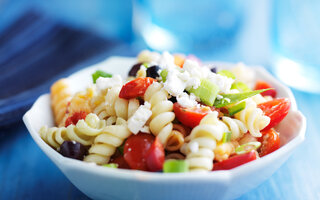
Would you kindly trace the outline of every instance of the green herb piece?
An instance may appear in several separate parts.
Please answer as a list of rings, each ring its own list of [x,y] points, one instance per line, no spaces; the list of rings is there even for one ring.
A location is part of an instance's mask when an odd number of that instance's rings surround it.
[[[237,113],[243,110],[246,106],[246,102],[244,101],[241,102],[237,104],[232,106],[233,107],[228,108],[229,116],[232,116]]]
[[[240,146],[235,149],[236,154],[243,154],[251,151],[252,150],[257,150],[261,145],[261,143],[259,142],[248,142],[248,143],[240,145]]]
[[[114,163],[108,163],[110,164],[105,164],[101,166],[112,168],[118,168],[118,164]]]
[[[166,173],[178,173],[187,172],[189,171],[189,167],[187,162],[184,160],[175,160],[171,159],[166,161],[165,162],[163,166],[163,172]]]
[[[231,136],[232,132],[228,131],[229,132],[224,132],[222,139],[222,143],[230,142],[231,140]]]
[[[245,83],[241,82],[234,82],[231,87],[231,89],[236,89],[240,91],[241,92],[248,92],[252,91]]]
[[[92,74],[93,83],[96,83],[96,80],[100,77],[108,77],[108,78],[112,77],[112,74],[110,74],[100,70],[97,70],[96,72]]]
[[[216,74],[219,74],[223,76],[225,76],[229,78],[236,79],[235,75],[230,71],[228,70],[221,70]]]
[[[168,74],[168,70],[167,69],[163,69],[160,73],[160,75],[162,79],[163,82],[167,81],[166,80],[166,78]]]
[[[255,95],[261,93],[265,91],[270,90],[270,87],[269,89],[255,90],[256,91],[246,92],[230,94],[221,94],[222,98],[218,99],[214,102],[214,106],[217,108],[219,108],[223,107],[227,105],[233,104],[245,99],[246,99]]]
[[[148,68],[149,67],[148,63],[143,63],[142,65],[146,68]]]
[[[215,84],[207,79],[201,79],[201,81],[200,86],[196,89],[192,88],[188,90],[189,93],[193,93],[196,96],[200,98],[201,102],[209,106],[213,106],[214,103],[216,98],[219,91],[219,87]]]

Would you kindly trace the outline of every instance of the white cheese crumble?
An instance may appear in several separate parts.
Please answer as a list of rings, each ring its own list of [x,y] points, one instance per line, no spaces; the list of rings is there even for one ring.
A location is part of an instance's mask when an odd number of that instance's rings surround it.
[[[122,79],[120,75],[116,75],[110,78],[100,77],[96,80],[96,85],[98,90],[103,90],[114,87],[115,86],[122,86]]]
[[[147,102],[145,102],[144,105],[139,106],[139,107],[133,115],[129,118],[128,123],[128,128],[133,134],[137,134],[139,131],[144,130],[145,130],[144,126],[145,124],[151,116],[152,115],[152,111],[150,110],[151,106],[151,104]]]
[[[230,91],[231,86],[234,81],[233,79],[229,78],[228,77],[213,73],[210,73],[207,78],[213,83],[217,85],[222,93],[229,93]]]
[[[169,71],[168,69],[168,74],[166,78],[166,82],[164,82],[164,88],[169,94],[174,96],[178,96],[183,93],[183,92],[186,87],[186,82],[185,82],[178,77],[178,73],[180,73],[176,70],[170,69]]]
[[[182,94],[176,97],[178,103],[183,107],[193,107],[197,106],[198,102],[196,100],[196,96],[193,94],[191,93],[189,96],[187,93],[183,92]]]

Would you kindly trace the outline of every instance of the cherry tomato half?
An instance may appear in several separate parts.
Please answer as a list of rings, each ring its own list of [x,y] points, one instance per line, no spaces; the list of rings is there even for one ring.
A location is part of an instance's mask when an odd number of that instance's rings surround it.
[[[218,170],[228,170],[239,166],[249,162],[257,159],[257,154],[254,150],[247,153],[233,156],[226,160],[224,160],[220,162],[214,163],[213,170],[213,171]]]
[[[259,81],[256,82],[255,89],[256,90],[264,89],[273,88],[270,84],[264,81],[259,80]],[[261,93],[262,96],[272,96],[273,98],[276,97],[277,92],[276,91],[275,89],[272,89]]]
[[[146,157],[148,153],[148,152],[152,145],[154,140],[154,136],[150,134],[144,133],[139,132],[137,135],[131,135],[126,141],[124,147],[124,158],[126,162],[127,162],[131,169],[143,170],[146,171],[148,170]]]
[[[76,125],[79,120],[84,119],[86,118],[87,114],[86,112],[82,111],[78,112],[76,112],[71,115],[73,116],[69,116],[66,120],[65,123],[65,127],[67,127],[72,124],[75,125]]]
[[[180,122],[186,126],[193,128],[194,127],[198,125],[203,117],[207,115],[211,111],[210,107],[208,107],[204,106],[199,108],[197,107],[186,108],[181,106],[179,103],[174,103],[174,107],[173,108],[175,115]]]
[[[269,129],[261,132],[262,133],[262,137],[258,138],[258,141],[261,142],[261,146],[259,150],[259,154],[261,157],[266,155],[280,148],[280,140],[279,133],[277,132],[273,129]]]
[[[125,84],[122,88],[119,94],[119,97],[122,98],[129,99],[138,97],[142,97],[149,86],[155,81],[156,81],[155,79],[148,77],[143,78],[141,77],[142,78],[137,78]]]
[[[165,155],[163,146],[160,142],[159,138],[157,136],[149,150],[146,158],[148,170],[154,172],[159,171],[163,169],[163,164],[165,159]]]
[[[270,101],[259,104],[258,106],[264,113],[267,116],[271,118],[269,125],[262,130],[267,130],[274,127],[282,121],[288,113],[291,105],[290,101],[286,98],[277,98],[279,99],[274,99]]]

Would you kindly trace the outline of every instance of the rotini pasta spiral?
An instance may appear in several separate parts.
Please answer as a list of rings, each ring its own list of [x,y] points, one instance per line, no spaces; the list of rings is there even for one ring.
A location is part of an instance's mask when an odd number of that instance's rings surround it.
[[[42,126],[40,130],[39,131],[40,137],[48,144],[56,149],[58,149],[63,142],[70,139],[67,136],[66,128],[64,127],[55,127],[49,128],[46,126]]]
[[[214,151],[215,156],[214,160],[218,161],[220,162],[229,158],[231,154],[234,154],[235,152],[236,147],[240,146],[238,145],[240,144],[236,141],[229,141],[231,142],[219,143],[218,143]]]
[[[56,128],[58,127],[49,128],[45,126],[42,127],[39,132],[40,136],[44,139],[45,142],[56,148],[59,148],[61,144],[65,141],[75,141],[80,143],[84,145],[90,145],[92,142],[93,138],[101,133],[103,128],[107,125],[105,120],[100,120],[95,114],[91,113],[86,116],[85,120],[79,120],[77,124],[75,125],[70,125],[66,128],[64,127]]]
[[[92,98],[94,95],[94,89],[91,87],[90,87],[84,92],[79,92],[74,95],[70,101],[69,106],[68,104],[67,112],[71,115],[76,112],[78,112],[83,111],[87,113],[91,113],[92,112],[90,102]]]
[[[243,134],[247,132],[248,131],[245,124],[241,121],[237,119],[229,118],[231,117],[224,117],[226,116],[222,117],[222,121],[226,124],[231,132],[231,140],[234,140],[239,138],[243,136]]]
[[[263,111],[259,108],[257,108],[257,106],[255,102],[250,98],[249,98],[245,100],[246,102],[246,108],[241,111],[235,114],[235,118],[241,121],[245,124],[251,135],[255,137],[261,137],[262,134],[259,132],[268,125],[270,121],[269,117],[264,115]]]
[[[166,150],[171,151],[175,151],[179,150],[184,143],[184,137],[188,135],[189,133],[187,129],[187,128],[182,125],[178,124],[173,124],[173,129],[171,135],[168,139],[166,147]]]
[[[50,92],[51,90],[51,104],[54,116],[56,126],[63,126],[63,120],[66,114],[68,104],[71,98],[71,93],[69,90],[69,86],[66,79],[61,79],[57,81],[51,86]]]
[[[97,164],[105,164],[109,162],[110,158],[114,153],[117,147],[118,147],[122,144],[125,139],[131,135],[131,133],[128,128],[127,125],[126,121],[124,119],[118,118],[115,125],[111,125],[107,126],[103,129],[102,133],[96,137],[90,149],[89,150],[89,155],[84,158],[84,161],[89,162],[93,162]]]
[[[173,127],[172,121],[174,120],[175,116],[174,112],[172,112],[173,110],[173,103],[167,99],[168,95],[166,91],[162,89],[163,87],[160,83],[156,82],[153,83],[153,84],[149,86],[144,95],[144,100],[149,102],[151,105],[152,116],[150,118],[150,122],[149,124],[150,130],[155,136],[159,137],[161,143],[166,147],[168,141],[170,137],[172,137],[174,133],[172,133]]]
[[[219,114],[215,111],[205,116],[201,121],[199,125],[194,128],[191,132],[191,134],[185,139],[190,142],[183,145],[180,151],[186,155],[186,161],[188,162],[190,171],[207,171],[212,170],[214,157],[214,150],[216,147],[216,142],[221,140],[224,132],[228,131],[228,127],[222,122],[217,118]]]
[[[117,86],[109,89],[108,90],[105,96],[103,101],[96,106],[92,111],[98,115],[100,119],[105,119],[111,116],[116,116],[122,118],[126,120],[130,118],[138,108],[140,104],[139,105],[139,100],[133,98],[129,100],[119,98],[119,93],[121,89],[122,88]]]

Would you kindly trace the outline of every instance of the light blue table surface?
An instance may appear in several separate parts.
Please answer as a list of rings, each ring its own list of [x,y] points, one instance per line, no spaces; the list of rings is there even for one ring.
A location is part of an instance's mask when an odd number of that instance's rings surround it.
[[[0,128],[0,199],[68,199],[89,199],[76,188],[70,182],[50,160],[45,155],[32,140],[22,121],[8,127]],[[305,141],[295,150],[290,158],[269,179],[251,191],[243,195],[238,199],[286,199],[290,200],[303,199],[313,200],[320,199],[320,133],[318,127],[320,124],[319,114],[320,110],[320,95],[310,94],[294,90],[293,91],[297,101],[298,107],[307,119],[307,129]],[[6,16],[6,22],[10,24],[10,14]],[[0,1],[0,5],[9,1]],[[1,25],[5,26],[5,23],[0,23],[0,31]],[[118,28],[122,31],[123,26]]]

